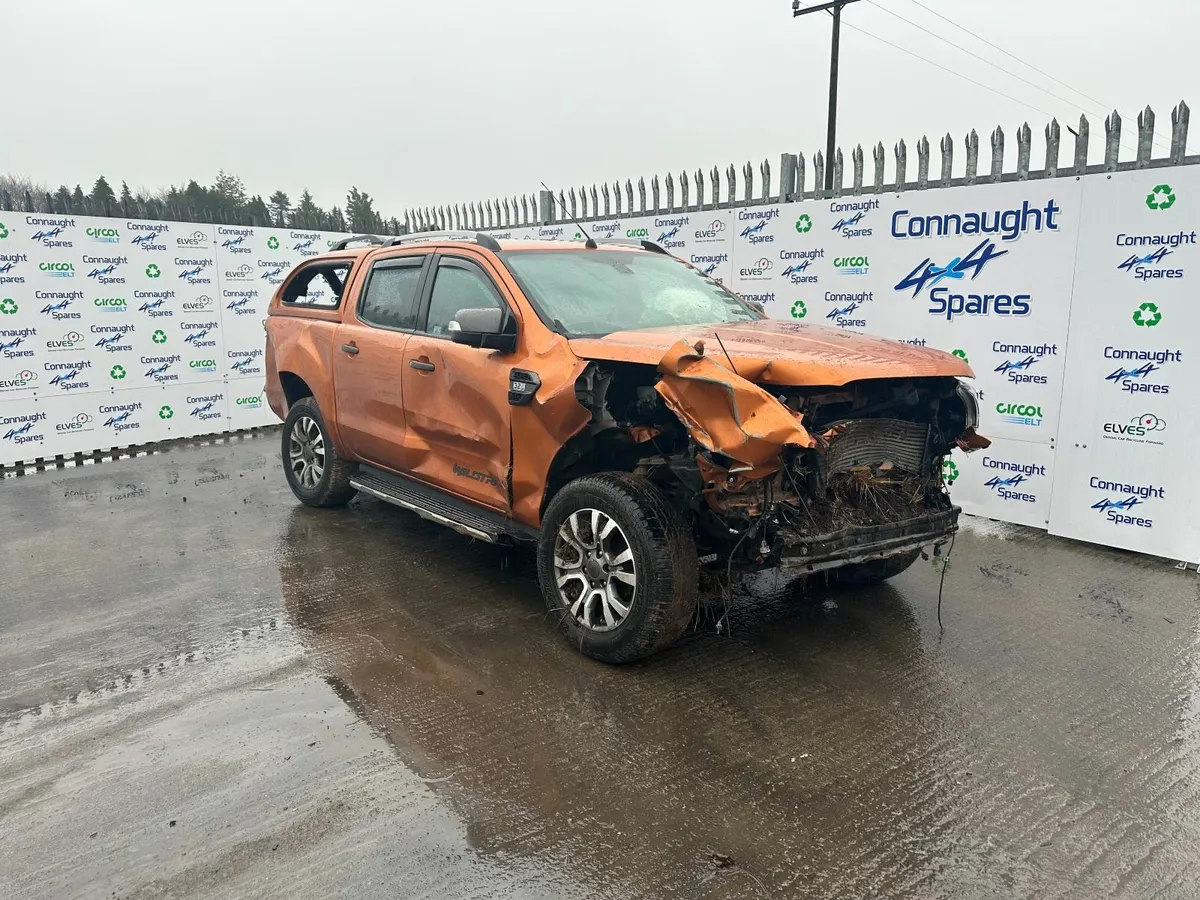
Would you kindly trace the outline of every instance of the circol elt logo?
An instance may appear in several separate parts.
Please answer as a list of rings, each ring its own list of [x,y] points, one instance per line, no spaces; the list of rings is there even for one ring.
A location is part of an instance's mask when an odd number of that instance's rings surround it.
[[[796,319],[801,319],[805,317],[807,313],[807,307],[803,300],[796,300],[793,304],[790,310],[791,316]]]
[[[797,219],[795,223],[795,230],[799,233],[803,234],[809,232],[812,227],[812,222],[811,217],[807,214],[801,214]]]
[[[944,480],[949,484],[953,484],[958,478],[960,474],[959,470],[956,464],[953,460],[947,459],[943,461],[942,471]]]

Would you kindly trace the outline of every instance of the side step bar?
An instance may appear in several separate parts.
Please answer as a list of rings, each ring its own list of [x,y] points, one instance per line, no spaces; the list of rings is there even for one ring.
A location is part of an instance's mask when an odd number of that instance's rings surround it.
[[[349,483],[359,491],[415,513],[422,518],[450,528],[466,536],[491,543],[505,543],[511,541],[536,541],[539,535],[537,531],[491,510],[458,498],[418,481],[370,466],[360,464],[359,470]]]

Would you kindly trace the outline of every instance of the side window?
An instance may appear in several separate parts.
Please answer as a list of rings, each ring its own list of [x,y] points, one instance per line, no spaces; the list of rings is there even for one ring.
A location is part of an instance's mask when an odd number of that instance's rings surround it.
[[[461,309],[502,308],[501,301],[490,281],[478,267],[464,261],[443,259],[438,268],[430,299],[425,330],[429,335],[449,336],[449,324]]]
[[[416,328],[416,302],[424,257],[411,257],[400,260],[386,260],[375,263],[371,270],[359,310],[360,317],[370,324],[386,328],[411,329]]]
[[[342,290],[352,264],[348,261],[343,263],[314,265],[302,268],[288,285],[282,298],[282,303],[331,309],[336,309],[340,303]]]

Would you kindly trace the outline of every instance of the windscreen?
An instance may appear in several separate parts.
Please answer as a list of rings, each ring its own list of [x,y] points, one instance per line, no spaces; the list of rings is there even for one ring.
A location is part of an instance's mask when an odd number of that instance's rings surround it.
[[[619,331],[655,327],[730,323],[757,320],[763,318],[718,283],[673,257],[655,253],[595,250],[547,251],[510,251],[500,255],[548,324],[570,337],[599,336]]]

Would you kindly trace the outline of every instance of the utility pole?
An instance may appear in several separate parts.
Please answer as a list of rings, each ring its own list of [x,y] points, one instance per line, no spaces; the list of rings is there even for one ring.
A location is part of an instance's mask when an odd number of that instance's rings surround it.
[[[836,0],[805,8],[801,8],[800,0],[792,0],[793,18],[816,12],[831,11],[833,20],[829,88],[827,135],[825,169],[825,191],[833,191],[833,164],[834,160],[837,108],[839,48],[840,38],[840,20],[842,8],[848,4],[859,0]]]

